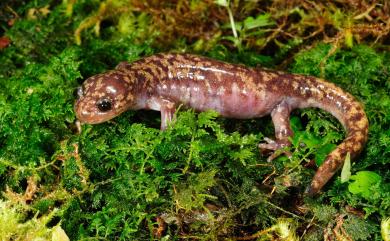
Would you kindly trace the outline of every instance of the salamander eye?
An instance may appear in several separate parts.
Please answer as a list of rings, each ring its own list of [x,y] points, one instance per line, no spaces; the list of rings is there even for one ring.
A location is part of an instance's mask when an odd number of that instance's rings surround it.
[[[97,108],[102,112],[106,112],[112,109],[112,104],[111,100],[105,98],[100,100],[96,103]]]
[[[83,96],[83,89],[80,85],[80,87],[78,87],[75,89],[73,93],[74,97],[78,99]]]

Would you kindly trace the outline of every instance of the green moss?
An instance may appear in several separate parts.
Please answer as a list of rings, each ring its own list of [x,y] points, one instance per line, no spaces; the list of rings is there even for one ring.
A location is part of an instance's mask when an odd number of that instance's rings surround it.
[[[378,232],[377,227],[374,226],[371,222],[363,220],[362,219],[352,215],[349,215],[343,224],[343,228],[344,227],[346,232],[351,236],[353,240],[369,240],[372,236],[374,232]]]
[[[7,201],[0,201],[0,238],[3,240],[49,240],[53,237],[59,236],[63,239],[51,239],[54,240],[68,240],[66,233],[62,229],[60,225],[50,228],[46,226],[47,224],[55,214],[58,211],[54,211],[46,215],[42,216],[38,218],[35,216],[31,218],[26,220],[27,212],[21,206],[15,205],[11,202]]]

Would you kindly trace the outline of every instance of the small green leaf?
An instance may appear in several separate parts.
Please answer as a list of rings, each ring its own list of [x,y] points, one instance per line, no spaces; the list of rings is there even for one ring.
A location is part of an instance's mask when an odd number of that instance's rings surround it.
[[[382,237],[384,241],[390,241],[390,218],[384,218],[381,223],[381,231]]]
[[[244,21],[244,25],[245,29],[252,29],[267,26],[273,25],[274,23],[270,18],[270,14],[263,14],[259,15],[255,18],[251,17],[247,17]]]
[[[345,183],[346,182],[350,179],[351,175],[351,170],[350,172],[351,166],[350,153],[348,152],[346,157],[344,163],[341,173],[341,183]]]
[[[351,193],[356,194],[358,194],[367,199],[373,194],[374,194],[372,188],[374,186],[380,182],[381,182],[382,178],[381,176],[374,172],[370,171],[360,171],[350,177],[350,179],[355,181],[349,184],[348,189]]]
[[[61,227],[61,226],[58,225],[54,227],[52,233],[52,239],[50,240],[55,241],[68,241],[70,240],[66,233],[65,232]]]
[[[215,2],[216,4],[224,7],[228,7],[229,3],[229,1],[227,0],[215,0]]]
[[[352,48],[353,46],[353,35],[351,29],[347,29],[345,32],[345,43],[347,47]]]

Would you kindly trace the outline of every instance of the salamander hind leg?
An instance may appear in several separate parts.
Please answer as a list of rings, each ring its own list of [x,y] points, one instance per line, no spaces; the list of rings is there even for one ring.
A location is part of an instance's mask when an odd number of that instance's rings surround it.
[[[290,125],[290,114],[291,110],[289,105],[286,101],[282,101],[272,110],[271,114],[272,120],[274,124],[275,130],[275,140],[268,138],[263,138],[267,143],[259,143],[259,147],[262,152],[273,151],[273,153],[268,157],[268,161],[271,161],[277,157],[281,154],[285,154],[290,157],[291,153],[287,151],[278,151],[291,145],[289,138],[293,136],[293,132]]]
[[[174,119],[174,116],[176,109],[175,103],[172,102],[168,100],[162,99],[161,102],[161,110],[160,108],[161,116],[161,125],[160,129],[163,130],[165,130],[168,126]]]

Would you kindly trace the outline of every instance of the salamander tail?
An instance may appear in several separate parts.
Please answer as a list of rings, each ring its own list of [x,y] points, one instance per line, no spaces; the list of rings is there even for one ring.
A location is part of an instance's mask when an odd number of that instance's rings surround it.
[[[336,117],[343,125],[346,130],[346,137],[344,141],[335,148],[325,159],[322,165],[319,167],[314,176],[310,186],[307,188],[306,192],[309,196],[313,196],[318,193],[321,189],[343,165],[348,152],[353,160],[362,150],[367,140],[368,132],[368,120],[361,104],[351,95],[334,86],[333,90],[339,94],[333,96],[333,104],[329,102],[326,107],[319,107],[326,110]],[[342,96],[342,99],[337,97]]]

